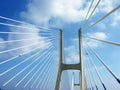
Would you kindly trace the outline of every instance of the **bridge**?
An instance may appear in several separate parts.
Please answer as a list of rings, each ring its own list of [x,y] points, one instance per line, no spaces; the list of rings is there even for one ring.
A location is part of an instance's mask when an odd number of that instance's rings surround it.
[[[107,87],[101,74],[100,71],[95,63],[96,59],[106,70],[114,79],[117,84],[120,85],[120,78],[104,61],[99,53],[91,47],[88,43],[84,43],[84,38],[88,38],[87,39],[96,41],[110,45],[116,46],[120,46],[120,43],[108,40],[103,40],[99,38],[93,37],[88,35],[84,36],[83,33],[84,30],[88,30],[100,22],[114,12],[120,8],[120,4],[112,10],[97,21],[88,27],[83,28],[85,27],[84,26],[92,16],[100,1],[100,0],[98,2],[89,17],[88,16],[88,15],[93,4],[94,0],[93,0],[86,15],[86,17],[81,27],[78,31],[78,43],[79,59],[79,63],[73,64],[68,64],[66,60],[64,44],[64,30],[60,29],[61,30],[56,30],[44,27],[42,27],[21,21],[6,17],[2,16],[0,16],[0,20],[1,19],[16,23],[20,23],[22,25],[16,24],[12,24],[4,22],[0,22],[0,25],[3,27],[15,28],[17,30],[15,31],[8,31],[2,32],[0,30],[0,36],[5,38],[10,34],[12,38],[12,40],[10,39],[0,40],[0,45],[2,46],[6,45],[6,49],[0,50],[0,90],[76,90],[76,86],[77,87],[81,90],[108,90]],[[69,75],[69,71],[71,71],[73,75]],[[18,39],[20,38],[18,37],[23,37],[22,39]],[[18,38],[13,39],[17,36]],[[32,35],[36,37],[31,37]],[[27,38],[23,38],[26,36],[27,36]],[[25,44],[22,45],[21,42]],[[19,31],[22,30],[22,32]],[[93,59],[96,58],[95,60]],[[77,78],[77,83],[76,81]]]

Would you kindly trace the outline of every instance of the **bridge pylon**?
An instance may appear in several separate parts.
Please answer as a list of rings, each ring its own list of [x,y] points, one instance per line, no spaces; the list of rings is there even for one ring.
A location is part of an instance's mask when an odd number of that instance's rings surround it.
[[[64,64],[63,62],[64,58],[64,54],[63,39],[63,32],[64,31],[60,30],[60,35],[59,40],[60,38],[59,43],[59,65],[57,78],[56,83],[55,90],[60,90],[60,85],[62,73],[64,70],[79,70],[80,72],[80,78],[81,76],[79,86],[80,86],[80,90],[87,90],[86,84],[85,81],[84,67],[83,64],[83,59],[82,55],[83,57],[82,52],[82,32],[81,27],[78,32],[79,42],[79,63],[77,64]]]
[[[78,84],[77,82],[76,84],[75,79],[75,75],[73,71],[72,78],[72,90],[75,90],[75,86],[80,86],[80,82],[80,80]],[[80,74],[79,72],[79,76],[80,77]],[[79,78],[79,80],[81,79]]]

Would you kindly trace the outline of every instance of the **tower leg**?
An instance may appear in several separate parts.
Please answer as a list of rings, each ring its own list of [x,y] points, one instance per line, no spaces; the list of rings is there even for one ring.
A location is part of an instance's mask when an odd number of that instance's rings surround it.
[[[81,27],[78,33],[79,39],[79,50],[80,64],[80,68],[81,66],[80,70],[81,68],[80,73],[80,78],[81,76],[80,83],[81,81],[80,86],[80,90],[87,90],[87,87],[85,82],[85,78],[84,67],[83,57],[82,48],[83,50],[82,43],[82,30]]]
[[[61,29],[60,31],[60,35],[59,40],[60,38],[59,47],[59,59],[60,57],[59,62],[59,66],[57,79],[56,83],[55,90],[59,90],[60,89],[60,85],[62,72],[62,66],[63,52],[63,33]]]

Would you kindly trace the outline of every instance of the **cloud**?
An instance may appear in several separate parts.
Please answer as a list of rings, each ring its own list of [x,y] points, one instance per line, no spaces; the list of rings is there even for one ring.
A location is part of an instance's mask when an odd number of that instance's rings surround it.
[[[6,47],[7,47],[5,43],[4,42],[3,44],[4,40],[3,38],[0,38],[0,43],[1,41],[0,46],[0,52],[4,51]],[[6,54],[0,54],[0,58],[1,60],[6,57]]]
[[[89,7],[91,3],[91,1],[83,0],[74,0],[76,1],[72,0],[30,0],[28,4],[27,3],[27,7],[26,11],[23,11],[20,13],[21,17],[25,19],[29,22],[31,22],[35,24],[49,27],[59,27],[59,28],[63,26],[64,24],[69,23],[77,23],[83,21],[88,11]],[[95,11],[93,15],[95,16],[99,14],[100,13],[106,13],[113,9],[116,5],[115,1],[116,2],[120,1],[118,0],[101,0],[100,3]],[[98,0],[94,2],[92,9],[93,11],[93,9],[97,3],[98,1]],[[103,24],[101,24],[103,27],[104,22]]]
[[[107,37],[107,35],[105,33],[101,32],[98,32],[94,33],[87,33],[87,36],[94,37],[101,39],[106,39]]]
[[[79,46],[78,39],[79,38],[74,38],[70,40],[71,44],[72,45],[70,45],[66,47],[65,46],[66,59],[68,63],[73,63],[71,64],[75,63],[78,63],[79,61],[79,48],[78,44]]]
[[[66,59],[67,63],[78,63],[79,61],[79,57],[78,48],[73,45],[70,46],[65,48],[66,55]]]
[[[65,48],[66,58],[66,59],[68,62],[69,63],[78,63],[79,61],[79,48],[78,44],[79,46],[78,39],[79,38],[74,38],[72,39],[71,40],[71,45],[69,45],[69,46]],[[102,45],[101,44],[101,43],[97,41],[89,39],[90,38],[83,38],[83,47],[87,47],[86,44],[86,43],[92,48],[96,48]],[[107,39],[108,38],[107,34],[106,34],[102,32],[97,32],[95,33],[87,33],[86,35],[88,36],[97,38],[102,39]],[[84,57],[84,59],[89,59],[86,57]],[[83,56],[85,56],[84,54]]]
[[[110,24],[115,27],[116,26],[120,26],[119,21],[120,23],[120,14],[117,12],[116,12],[113,17],[114,17],[113,20],[114,21]]]
[[[96,16],[97,14],[102,17],[97,18],[99,19],[103,17],[102,16],[106,15],[108,13],[112,10],[119,5],[120,1],[118,0],[101,0],[101,1],[96,11],[97,12]],[[99,27],[103,29],[107,29],[105,28],[109,26],[107,25],[114,26],[118,26],[119,24],[120,19],[119,18],[120,14],[119,16],[119,11],[118,10],[116,11],[109,16],[107,17],[106,21],[102,20],[104,21],[100,21],[102,22],[97,25],[98,27],[99,29]]]
[[[5,44],[4,43],[0,43],[0,51],[4,50],[5,46]],[[5,41],[1,38],[0,37],[0,42],[4,42]]]
[[[104,16],[112,10],[119,5],[120,1],[118,0],[101,0],[99,4],[94,13],[93,18],[91,22],[92,22],[91,25],[93,22],[93,20],[94,18],[94,21],[96,21],[102,18]],[[103,29],[107,29],[105,28],[109,26],[107,25],[111,26],[110,25],[114,26],[118,26],[119,20],[118,18],[118,20],[114,18],[118,17],[119,18],[118,16],[119,14],[118,10],[114,12],[106,18],[97,24],[98,29],[99,27]],[[114,14],[117,12],[118,15]],[[99,0],[95,1],[97,2]],[[96,20],[95,19],[96,17]]]
[[[101,43],[97,41],[87,38],[84,38],[83,44],[86,48],[87,47],[86,44],[87,43],[90,47],[94,48],[98,48],[96,47],[100,46]],[[86,35],[90,37],[98,38],[99,39],[103,39],[103,40],[108,38],[107,34],[102,32],[97,32],[95,33],[87,33]]]
[[[106,13],[113,9],[113,2],[115,1],[111,0],[101,0],[98,10],[99,8],[100,12],[106,12]]]
[[[15,48],[24,47],[16,50],[13,50],[15,51],[8,53],[13,56],[14,55],[16,55],[24,53],[34,49],[38,47],[40,48],[38,49],[44,49],[47,45],[45,44],[52,44],[52,43],[49,39],[48,37],[42,36],[39,34],[40,30],[41,29],[39,29],[34,26],[26,24],[28,25],[26,25],[22,24],[19,26],[24,27],[28,27],[32,29],[22,28],[10,28],[11,32],[26,33],[30,33],[28,34],[9,34],[8,39],[8,41],[17,40],[21,40],[23,41],[15,42],[14,42],[6,44],[7,46],[6,50],[12,49]],[[23,39],[27,39],[28,40],[23,40]]]
[[[64,22],[69,23],[73,22],[74,23],[81,21],[83,17],[84,19],[85,15],[85,13],[88,11],[86,10],[88,7],[88,5],[86,5],[87,7],[83,8],[84,3],[85,4],[89,4],[89,2],[85,2],[84,0],[75,0],[77,1],[71,0],[32,0],[32,1],[28,3],[27,7],[27,11],[25,11],[21,12],[21,16],[30,21],[31,21],[36,24],[44,24],[46,25],[51,23],[49,23],[50,21],[55,19],[55,22],[60,22],[60,21]]]
[[[107,27],[106,24],[105,24],[102,22],[100,23],[96,26],[102,30],[106,30]]]

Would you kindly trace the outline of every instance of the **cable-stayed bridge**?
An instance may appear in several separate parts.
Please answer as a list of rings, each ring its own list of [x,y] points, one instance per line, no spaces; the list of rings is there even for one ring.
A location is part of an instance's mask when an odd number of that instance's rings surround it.
[[[78,41],[79,49],[78,47],[79,53],[79,63],[75,64],[65,64],[66,60],[64,50],[64,32],[61,30],[56,30],[44,27],[42,27],[31,24],[21,21],[2,16],[0,16],[0,19],[2,19],[2,22],[0,22],[0,25],[5,27],[15,29],[14,31],[0,31],[0,36],[4,38],[4,40],[0,40],[0,45],[5,48],[0,50],[0,90],[75,90],[76,87],[79,87],[79,90],[108,90],[100,73],[99,72],[98,68],[94,62],[94,57],[97,57],[96,58],[110,74],[119,85],[120,83],[120,77],[118,77],[110,67],[106,64],[102,58],[89,44],[85,43],[86,47],[83,46],[84,37],[98,41],[104,43],[110,44],[116,46],[120,46],[120,43],[107,40],[104,40],[97,38],[89,36],[83,36],[82,34],[83,30],[87,30],[90,29],[98,23],[114,12],[118,9],[120,8],[120,4],[112,10],[93,24],[89,26],[84,28],[84,27],[87,23],[93,14],[100,2],[100,0],[97,3],[91,13],[90,12],[92,6],[94,2],[94,0],[92,0],[91,4],[87,13],[84,21],[82,26],[81,27],[78,31]],[[72,83],[70,83],[69,75],[68,70],[77,70],[79,73],[76,75],[73,71],[72,76]],[[79,82],[77,84],[76,82],[76,76],[80,78],[77,78]],[[5,20],[9,21],[10,23],[7,23],[3,21]],[[20,24],[10,24],[12,23],[11,22],[18,23]],[[84,60],[84,56],[87,57],[87,60]],[[93,67],[94,69],[92,70],[89,68]],[[5,38],[9,36],[10,38],[8,39]],[[96,81],[96,77],[98,80],[100,81]],[[23,38],[26,37],[28,38]]]

